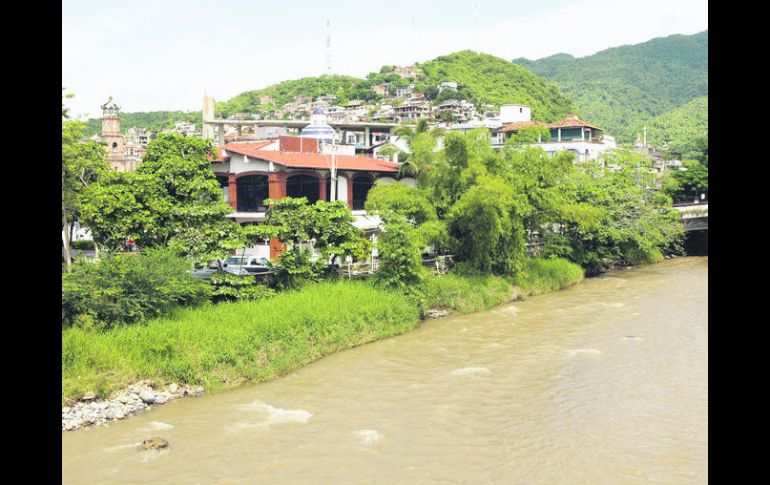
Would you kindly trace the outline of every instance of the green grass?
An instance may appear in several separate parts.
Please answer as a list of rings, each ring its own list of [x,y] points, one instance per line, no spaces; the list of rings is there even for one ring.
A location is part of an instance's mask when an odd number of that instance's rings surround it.
[[[523,275],[518,276],[515,280],[516,285],[527,295],[536,295],[558,290],[580,282],[584,276],[584,271],[580,266],[564,259],[558,258],[550,259],[532,258],[527,261],[527,273]]]
[[[583,280],[583,270],[566,260],[528,260],[529,274],[517,279],[515,287],[506,279],[490,275],[468,275],[450,274],[424,280],[420,301],[397,292],[377,288],[363,281],[341,281],[310,284],[298,290],[280,293],[269,299],[216,304],[176,310],[167,316],[151,320],[147,323],[124,326],[105,331],[70,328],[62,331],[62,402],[77,398],[90,390],[104,398],[111,392],[143,379],[201,385],[210,391],[271,379],[314,361],[327,354],[409,331],[419,324],[420,312],[432,308],[467,313],[482,311],[517,298],[521,293],[538,294],[559,289]]]
[[[76,327],[62,331],[62,401],[76,398],[89,390],[103,397],[115,390],[142,379],[199,384],[210,390],[235,386],[246,382],[270,379],[336,351],[405,332],[415,327],[419,321],[419,310],[408,298],[397,293],[377,289],[364,282],[341,281],[315,284],[265,300],[228,303],[178,310],[169,316],[152,320],[145,324],[120,327],[106,332],[85,331]]]
[[[517,296],[515,288],[503,278],[491,275],[477,275],[469,276],[450,273],[444,276],[426,279],[424,286],[423,309],[450,309],[462,314],[482,311],[492,307],[512,300]]]

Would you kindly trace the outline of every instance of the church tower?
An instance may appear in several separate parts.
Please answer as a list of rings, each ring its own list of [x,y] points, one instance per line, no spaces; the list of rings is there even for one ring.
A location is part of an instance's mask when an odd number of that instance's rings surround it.
[[[101,106],[103,111],[101,140],[106,146],[108,153],[107,160],[112,169],[119,171],[127,171],[125,151],[125,139],[120,130],[120,107],[114,102],[110,96],[107,102]]]

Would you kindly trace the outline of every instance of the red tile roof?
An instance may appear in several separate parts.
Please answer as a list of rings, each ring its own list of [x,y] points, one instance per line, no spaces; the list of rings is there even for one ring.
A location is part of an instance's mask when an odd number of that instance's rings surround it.
[[[565,119],[561,121],[547,124],[548,128],[556,128],[579,127],[587,127],[599,130],[601,130],[601,128],[586,122],[579,119],[577,115],[567,115]]]
[[[299,152],[257,151],[249,156],[272,162],[279,165],[292,168],[329,169],[331,165],[331,154],[326,154]],[[344,155],[336,155],[336,165],[338,170],[372,171],[385,172],[399,172],[399,164],[368,157]]]
[[[225,159],[227,159],[230,157],[223,157],[222,148],[223,147],[216,147],[216,157],[212,152],[207,155],[209,160],[213,163],[221,163],[225,161]]]
[[[536,121],[523,121],[519,122],[513,122],[506,125],[502,127],[499,131],[502,132],[510,132],[517,131],[525,127],[536,126],[546,126],[546,124],[542,122]]]
[[[519,131],[521,128],[531,126],[544,126],[548,128],[586,127],[601,130],[601,128],[581,120],[575,115],[568,115],[565,119],[561,121],[552,123],[545,123],[537,121],[527,121],[510,123],[502,127],[499,131],[502,132],[512,132]]]
[[[252,142],[230,143],[226,144],[221,147],[218,147],[218,152],[221,152],[222,149],[227,151],[249,156],[253,156],[254,153],[271,144],[274,143],[274,140],[261,140],[263,141]],[[217,158],[221,160],[221,155]]]

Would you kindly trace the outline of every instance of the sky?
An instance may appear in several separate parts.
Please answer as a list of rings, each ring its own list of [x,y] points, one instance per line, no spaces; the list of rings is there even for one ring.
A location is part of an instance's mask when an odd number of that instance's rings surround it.
[[[62,85],[75,96],[66,103],[76,117],[101,117],[99,106],[111,95],[125,112],[180,110],[201,110],[204,92],[222,102],[246,90],[259,89],[285,80],[327,73],[326,20],[330,22],[331,72],[362,77],[386,64],[407,65],[465,49],[488,53],[508,60],[520,57],[536,59],[563,52],[582,57],[615,46],[633,44],[672,34],[693,34],[708,29],[708,0],[525,0],[392,0],[365,2],[358,0],[207,0],[62,0]]]

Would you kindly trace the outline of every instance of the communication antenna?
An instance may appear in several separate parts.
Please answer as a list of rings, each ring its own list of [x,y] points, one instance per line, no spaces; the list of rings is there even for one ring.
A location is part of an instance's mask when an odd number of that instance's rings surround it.
[[[331,74],[332,70],[331,64],[332,62],[331,46],[330,35],[330,21],[327,17],[326,22],[326,38],[325,49],[326,47],[325,61],[327,74]]]
[[[415,51],[416,46],[415,35],[415,18],[413,14],[411,17],[411,43],[412,53],[416,52]]]
[[[475,51],[477,42],[478,18],[478,0],[474,0],[474,5],[473,24],[472,29],[471,50]]]

